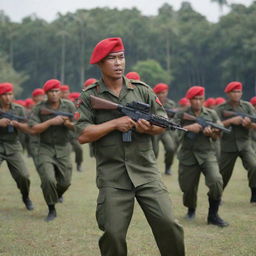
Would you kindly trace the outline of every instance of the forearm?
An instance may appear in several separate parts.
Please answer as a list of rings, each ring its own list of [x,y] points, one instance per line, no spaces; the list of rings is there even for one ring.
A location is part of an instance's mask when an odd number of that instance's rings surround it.
[[[145,131],[146,134],[153,135],[157,135],[162,133],[167,129],[158,126],[152,125],[151,129],[149,131]]]
[[[26,123],[18,123],[16,126],[17,130],[18,129],[24,133],[30,134],[33,135],[35,134],[30,126]]]
[[[232,124],[232,120],[230,119],[226,119],[228,120],[223,120],[222,123],[224,126],[225,127],[227,127],[231,125]]]
[[[101,124],[95,125],[91,125],[86,127],[79,136],[78,139],[79,143],[81,144],[88,143],[96,141],[111,132],[115,130],[116,128],[115,120],[112,120]]]
[[[50,120],[48,120],[42,123],[37,124],[31,127],[32,134],[39,134],[43,132],[51,126]]]

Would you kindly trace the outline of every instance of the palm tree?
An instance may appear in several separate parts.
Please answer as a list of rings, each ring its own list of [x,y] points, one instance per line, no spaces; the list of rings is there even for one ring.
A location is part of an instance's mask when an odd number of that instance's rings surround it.
[[[220,12],[220,17],[223,13],[223,7],[227,5],[228,5],[228,1],[226,0],[211,0],[212,2],[216,2],[219,6]]]

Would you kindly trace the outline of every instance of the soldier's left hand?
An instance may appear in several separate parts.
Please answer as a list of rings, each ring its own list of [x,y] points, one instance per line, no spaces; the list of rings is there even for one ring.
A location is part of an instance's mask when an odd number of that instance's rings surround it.
[[[152,129],[152,125],[147,121],[143,119],[139,119],[136,123],[136,131],[140,133],[146,133],[151,131]]]
[[[251,128],[250,127],[252,123],[251,119],[247,117],[243,118],[242,122],[242,126],[247,128]]]
[[[203,133],[205,136],[212,136],[212,132],[213,132],[211,128],[211,127],[208,126],[204,128]]]
[[[10,126],[11,125],[17,128],[19,127],[19,122],[15,120],[13,120],[10,122]]]

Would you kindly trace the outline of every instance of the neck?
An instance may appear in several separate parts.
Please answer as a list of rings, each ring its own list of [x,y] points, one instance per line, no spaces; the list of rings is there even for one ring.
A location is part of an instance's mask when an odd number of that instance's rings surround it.
[[[56,109],[58,109],[60,105],[60,101],[56,101],[58,102],[49,102],[51,108]]]
[[[6,104],[2,102],[1,103],[0,101],[2,110],[7,111],[10,109],[10,105],[12,104],[8,103]]]
[[[109,77],[103,76],[103,79],[104,83],[107,87],[107,88],[116,94],[119,95],[120,92],[122,88],[123,84],[123,79],[122,77],[118,79],[114,79]]]
[[[235,107],[239,105],[240,101],[241,100],[237,101],[229,100],[229,104],[233,107]]]
[[[193,113],[194,111],[195,116],[199,116],[202,110],[203,109],[194,109],[192,108]]]

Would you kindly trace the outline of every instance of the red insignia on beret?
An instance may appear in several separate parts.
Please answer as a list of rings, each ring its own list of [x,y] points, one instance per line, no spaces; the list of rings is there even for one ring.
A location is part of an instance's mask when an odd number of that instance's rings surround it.
[[[98,81],[94,78],[91,78],[87,79],[84,83],[84,87],[86,87],[97,82]]]
[[[140,75],[136,72],[130,72],[126,74],[126,78],[136,80],[140,80]]]
[[[251,98],[250,102],[252,105],[256,105],[256,96],[252,98]]]
[[[162,105],[162,104],[158,97],[156,97],[156,103],[158,103],[161,107]]]
[[[60,90],[64,92],[65,91],[69,91],[70,89],[68,85],[61,85],[60,88]]]
[[[60,89],[61,85],[61,82],[59,80],[55,79],[51,79],[47,81],[46,81],[44,85],[43,86],[44,91],[46,92],[53,89]]]
[[[190,88],[189,88],[186,94],[186,98],[189,99],[191,99],[195,97],[196,96],[203,96],[205,94],[205,90],[204,87],[198,86],[194,86]]]
[[[6,82],[2,83],[0,85],[0,95],[10,92],[13,92],[13,84]]]
[[[169,89],[169,86],[167,84],[163,83],[158,83],[160,84],[155,85],[153,89],[153,91],[157,94],[161,92],[165,91]]]
[[[241,90],[242,92],[242,88],[243,86],[241,82],[233,81],[234,82],[230,82],[226,87],[224,91],[226,93],[228,93],[235,90]]]
[[[179,105],[183,107],[188,106],[190,106],[190,103],[188,99],[184,97],[180,99],[178,103]]]
[[[227,101],[225,99],[221,97],[217,97],[215,100],[215,104],[218,105],[222,104]]]
[[[90,60],[90,64],[95,64],[113,52],[119,52],[124,51],[124,46],[121,38],[117,37],[118,38],[108,38],[101,41],[96,45],[92,53]]]
[[[209,108],[210,107],[217,105],[216,104],[216,100],[213,98],[209,98],[204,102],[204,106]]]
[[[34,89],[32,93],[33,98],[34,97],[40,95],[44,95],[45,94],[43,89],[39,88],[35,89]]]

